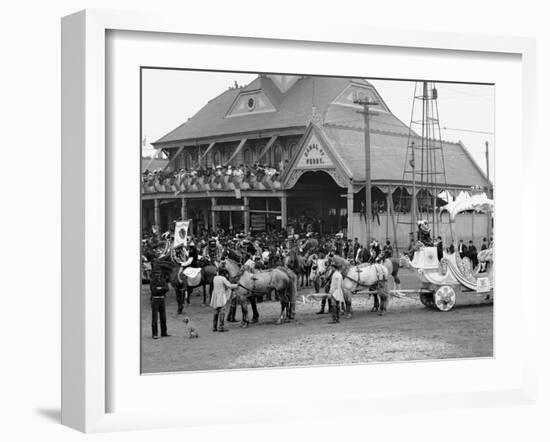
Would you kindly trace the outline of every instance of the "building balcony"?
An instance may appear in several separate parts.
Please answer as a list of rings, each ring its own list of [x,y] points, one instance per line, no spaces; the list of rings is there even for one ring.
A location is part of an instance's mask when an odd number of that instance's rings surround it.
[[[234,176],[230,175],[190,176],[180,176],[163,178],[159,175],[142,178],[142,191],[147,194],[172,192],[177,193],[187,193],[211,191],[222,191],[233,192],[236,190],[281,190],[280,174],[277,172],[272,174],[265,174],[251,175],[247,177],[243,175]]]

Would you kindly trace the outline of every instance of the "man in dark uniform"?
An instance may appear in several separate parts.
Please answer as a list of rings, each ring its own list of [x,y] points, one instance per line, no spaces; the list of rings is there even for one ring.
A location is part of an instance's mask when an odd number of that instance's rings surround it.
[[[463,240],[459,240],[458,248],[457,250],[461,259],[467,254],[467,250],[466,246],[463,242]]]
[[[221,259],[221,248],[219,245],[218,239],[215,237],[211,237],[208,241],[207,245],[208,255],[210,259],[211,262],[217,266],[218,266],[219,263]]]
[[[436,241],[437,253],[437,257],[440,262],[443,257],[443,242],[441,237],[439,236],[438,236]]]
[[[379,260],[383,261],[392,257],[393,255],[393,248],[392,248],[390,240],[386,240],[386,242],[382,249],[382,251]]]
[[[455,249],[454,240],[452,240],[450,245],[448,249],[448,253],[450,254],[454,254],[455,253]]]
[[[487,239],[485,236],[482,240],[482,244],[480,250],[482,251],[488,249],[487,240]]]
[[[472,266],[475,270],[478,264],[477,249],[474,244],[472,240],[470,240],[469,243],[467,255],[470,259],[472,262]]]
[[[167,337],[171,336],[167,332],[165,299],[165,296],[168,291],[168,284],[161,270],[154,267],[151,277],[150,285],[152,317],[152,339],[158,339],[158,321],[160,318],[161,337]]]

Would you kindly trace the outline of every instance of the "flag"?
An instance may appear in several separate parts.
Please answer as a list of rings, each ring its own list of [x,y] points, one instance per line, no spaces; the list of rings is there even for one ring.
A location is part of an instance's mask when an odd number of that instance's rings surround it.
[[[190,221],[178,221],[175,223],[174,242],[174,246],[175,248],[181,245],[186,245],[187,239],[187,234]]]

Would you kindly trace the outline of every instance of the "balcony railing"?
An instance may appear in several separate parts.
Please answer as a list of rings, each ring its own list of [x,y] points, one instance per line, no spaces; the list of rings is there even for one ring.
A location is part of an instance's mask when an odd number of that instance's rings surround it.
[[[231,192],[237,189],[244,190],[277,190],[281,188],[280,173],[276,172],[271,174],[246,175],[213,175],[199,176],[181,175],[164,178],[160,175],[143,176],[142,181],[142,189],[144,193],[161,193],[172,192],[176,194],[181,193],[186,193],[212,191],[226,191]]]

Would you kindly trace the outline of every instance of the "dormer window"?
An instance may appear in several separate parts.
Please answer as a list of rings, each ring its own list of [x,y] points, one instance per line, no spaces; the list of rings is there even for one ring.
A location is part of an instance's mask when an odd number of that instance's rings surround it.
[[[249,91],[243,92],[238,95],[227,113],[226,118],[268,112],[276,112],[276,109],[264,92],[260,90],[256,90],[254,91]]]

